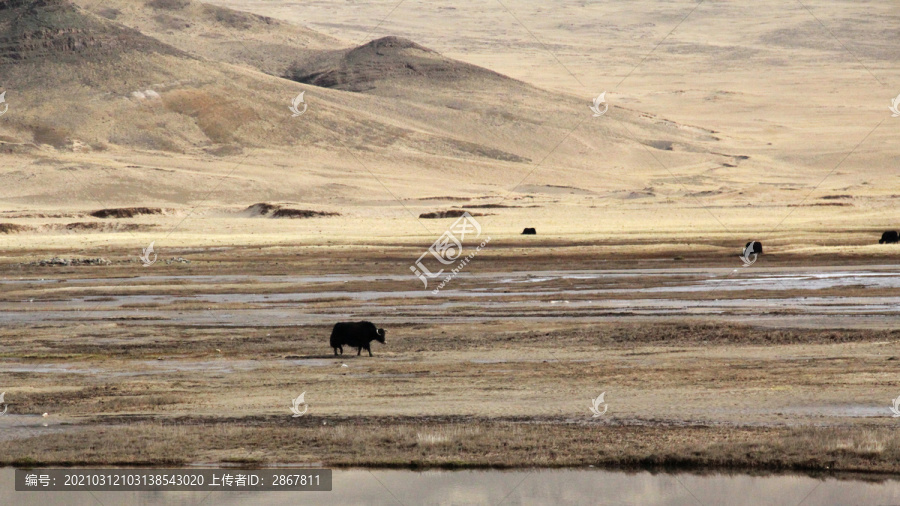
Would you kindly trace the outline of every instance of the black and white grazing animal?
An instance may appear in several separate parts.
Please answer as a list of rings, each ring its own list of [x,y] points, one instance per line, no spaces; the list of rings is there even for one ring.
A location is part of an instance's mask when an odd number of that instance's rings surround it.
[[[900,242],[900,238],[897,231],[887,231],[883,233],[883,234],[880,240],[879,239],[879,244],[890,243],[895,243]]]
[[[358,322],[340,322],[335,324],[330,339],[330,344],[334,349],[334,355],[343,354],[343,346],[357,347],[360,356],[362,349],[366,349],[371,357],[372,355],[370,344],[372,340],[385,344],[385,333],[384,329],[377,328],[373,323],[366,321]]]
[[[763,254],[763,248],[761,242],[757,241],[751,241],[747,242],[744,248],[744,253],[747,254],[755,253],[758,254]],[[747,251],[752,243],[753,245],[752,251]]]

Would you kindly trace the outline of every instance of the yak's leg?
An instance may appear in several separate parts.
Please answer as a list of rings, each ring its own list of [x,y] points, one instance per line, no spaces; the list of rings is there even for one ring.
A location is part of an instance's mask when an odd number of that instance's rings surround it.
[[[342,345],[340,346],[339,347],[340,351],[340,355],[344,354],[343,353],[343,349]]]
[[[368,345],[367,344],[366,348],[368,352],[370,357],[372,357],[373,356],[371,350],[370,346]]]
[[[337,356],[338,354],[338,349],[337,347],[333,347],[334,355]]]
[[[358,350],[358,356],[360,356],[362,348],[363,347],[359,347]]]

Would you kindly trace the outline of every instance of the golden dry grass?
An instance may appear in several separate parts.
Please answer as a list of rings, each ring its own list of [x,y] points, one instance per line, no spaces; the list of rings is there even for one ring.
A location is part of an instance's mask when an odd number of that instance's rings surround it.
[[[892,331],[766,329],[706,323],[662,324],[546,324],[542,329],[505,323],[389,326],[387,346],[376,345],[374,358],[346,355],[334,360],[327,345],[328,327],[206,328],[157,326],[125,321],[113,324],[32,327],[27,338],[16,328],[0,332],[6,371],[0,370],[12,414],[48,412],[62,432],[6,441],[5,463],[52,465],[157,465],[237,461],[253,463],[322,462],[328,465],[481,467],[562,466],[737,468],[778,470],[795,469],[896,472],[898,442],[887,407],[892,392],[888,385],[900,341]],[[305,390],[310,413],[300,419],[289,416],[290,399]],[[589,413],[590,400],[604,390],[610,411],[598,420]],[[869,409],[881,406],[884,415],[856,417],[841,414],[841,409]]]
[[[0,458],[3,465],[150,465],[157,466],[207,462],[237,462],[262,466],[277,463],[320,462],[328,466],[480,468],[597,466],[606,468],[711,469],[893,473],[900,471],[900,435],[888,428],[858,431],[841,428],[799,428],[643,427],[520,423],[478,420],[444,423],[430,421],[361,419],[337,420],[314,417],[301,420],[257,421],[249,427],[228,422],[197,426],[193,420],[161,423],[143,422],[125,426],[80,428],[73,434],[53,434],[29,439],[27,445],[15,445]],[[77,437],[81,444],[72,446],[71,438]]]

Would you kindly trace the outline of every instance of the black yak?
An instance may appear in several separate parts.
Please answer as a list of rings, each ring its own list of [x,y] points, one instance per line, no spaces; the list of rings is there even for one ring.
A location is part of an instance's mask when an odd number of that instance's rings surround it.
[[[763,254],[763,248],[761,242],[757,241],[750,241],[745,244],[744,251],[745,254],[752,254],[750,253]],[[753,247],[752,251],[747,251],[752,242]]]
[[[359,322],[340,322],[335,324],[330,339],[330,344],[334,349],[334,355],[343,354],[343,346],[357,347],[360,356],[362,349],[366,349],[371,357],[372,355],[370,344],[373,340],[385,344],[385,333],[384,329],[377,328],[373,323],[366,321]]]
[[[534,228],[525,228],[522,233],[521,235],[536,235],[536,229]]]
[[[900,238],[897,231],[887,231],[882,234],[880,241],[879,239],[879,244],[890,243],[895,243],[900,242]]]

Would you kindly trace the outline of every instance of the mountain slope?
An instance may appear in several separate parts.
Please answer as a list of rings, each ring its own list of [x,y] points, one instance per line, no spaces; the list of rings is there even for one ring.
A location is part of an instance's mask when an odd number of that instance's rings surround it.
[[[388,82],[402,80],[405,85],[436,85],[446,87],[458,82],[480,78],[494,78],[511,82],[512,80],[486,69],[443,57],[439,53],[401,37],[390,36],[377,39],[355,48],[324,52],[304,60],[298,60],[289,71],[289,77],[299,82],[330,88],[352,91],[368,91]]]
[[[142,33],[161,40],[188,53],[211,60],[244,65],[258,69],[268,74],[282,76],[296,59],[312,53],[343,47],[343,42],[312,30],[266,17],[207,4],[192,0],[107,0],[98,3],[86,0],[75,0],[87,11],[129,27],[139,29]]]
[[[6,64],[31,61],[44,58],[74,61],[97,60],[116,56],[120,52],[153,52],[178,56],[181,52],[135,30],[84,15],[74,6],[65,0],[0,0],[0,63]]]
[[[732,157],[709,154],[717,139],[707,130],[686,127],[615,106],[602,118],[591,118],[589,101],[541,90],[483,68],[455,61],[405,39],[382,38],[352,49],[291,52],[291,75],[320,87],[267,75],[253,67],[211,60],[215,53],[190,52],[185,38],[173,37],[176,47],[61,0],[0,2],[0,83],[11,109],[0,121],[0,151],[56,161],[45,164],[87,167],[92,183],[131,189],[131,200],[152,194],[156,205],[191,201],[192,181],[223,170],[230,178],[220,187],[222,199],[234,202],[256,187],[253,202],[266,201],[269,196],[306,194],[329,198],[359,199],[374,192],[382,196],[388,183],[405,195],[432,195],[452,189],[483,194],[489,188],[511,188],[529,177],[525,184],[641,189],[647,186],[648,175],[664,174],[665,167],[689,167],[692,172],[718,166]],[[64,187],[27,187],[15,187],[20,198],[72,199]],[[293,117],[288,105],[303,91],[308,108],[301,117]],[[25,180],[58,181],[42,163]],[[245,30],[233,24],[218,24],[220,32],[239,41]],[[139,169],[149,156],[153,159],[153,171]],[[199,4],[172,1],[190,11]],[[116,167],[110,173],[95,167]],[[267,23],[255,16],[252,23]]]
[[[536,162],[551,152],[573,168],[595,167],[596,159],[583,156],[588,149],[603,152],[605,161],[619,165],[630,160],[645,165],[654,161],[647,151],[655,151],[662,159],[671,158],[677,165],[699,156],[714,160],[720,157],[708,153],[718,139],[712,131],[678,124],[625,108],[611,106],[602,119],[590,117],[590,96],[581,101],[570,96],[543,90],[487,69],[445,57],[437,52],[404,38],[389,36],[349,49],[326,51],[299,59],[290,69],[288,77],[301,83],[382,98],[393,104],[392,114],[406,118],[404,124],[479,145],[482,152],[505,153],[500,159],[524,162]],[[567,136],[570,142],[559,146],[559,141]]]

